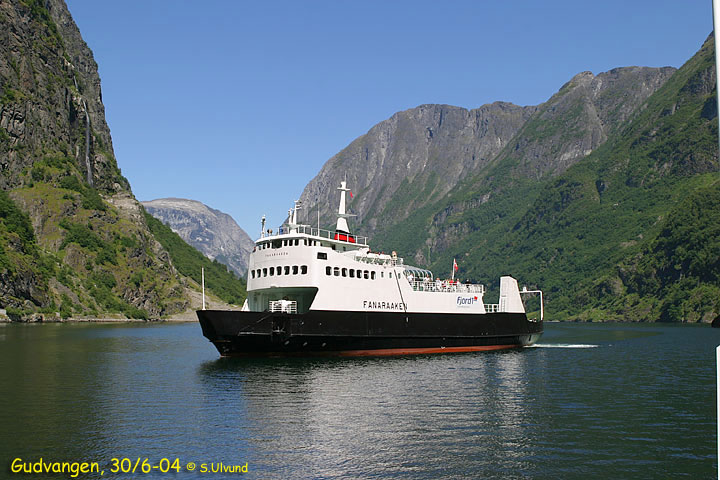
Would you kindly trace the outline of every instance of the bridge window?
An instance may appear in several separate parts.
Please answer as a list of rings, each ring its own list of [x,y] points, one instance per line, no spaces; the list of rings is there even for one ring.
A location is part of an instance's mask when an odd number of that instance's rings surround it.
[[[308,268],[306,265],[302,265],[304,266],[301,266],[301,274],[303,275],[307,274]]]
[[[355,270],[350,268],[349,273],[350,278],[354,278],[355,276]]]
[[[373,279],[374,281],[376,277],[376,273],[375,271],[371,271],[370,273],[372,281]]]
[[[295,264],[292,268],[293,275],[297,275],[298,273],[298,266],[296,265]]]
[[[299,239],[295,238],[297,239],[294,239],[294,244],[295,246],[299,246]]]
[[[356,270],[356,277],[359,279],[363,278],[362,277],[362,271],[360,270]]]
[[[290,273],[290,268],[289,266],[285,266],[284,269],[284,273],[285,275],[289,275]]]
[[[342,268],[342,275],[343,277],[347,277],[347,268]]]
[[[330,276],[331,275],[332,269],[330,266],[326,266],[326,275]]]
[[[340,275],[340,271],[339,267],[334,267],[333,271],[334,275],[334,276],[338,276]]]

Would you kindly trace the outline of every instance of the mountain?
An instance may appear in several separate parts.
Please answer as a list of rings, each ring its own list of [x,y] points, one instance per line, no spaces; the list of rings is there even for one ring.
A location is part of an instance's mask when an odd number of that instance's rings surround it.
[[[174,266],[171,252],[161,244],[150,229],[142,206],[135,200],[128,182],[122,175],[115,158],[109,129],[106,123],[96,62],[62,0],[5,0],[0,3],[0,216],[0,305],[13,319],[51,317],[93,317],[119,314],[134,318],[160,317],[179,313],[193,306],[190,299],[197,283]],[[234,278],[226,301],[241,301],[244,295],[244,283]]]
[[[369,233],[405,218],[412,209],[423,205],[432,198],[442,197],[460,181],[488,164],[513,137],[530,116],[536,111],[536,107],[520,107],[508,103],[498,102],[472,110],[445,105],[422,105],[416,108],[394,114],[391,118],[380,123],[329,160],[314,179],[306,186],[300,198],[304,205],[306,214],[315,218],[319,203],[321,218],[333,218],[337,203],[336,188],[341,180],[347,179],[354,192],[353,211]]]
[[[228,266],[240,276],[246,276],[249,256],[255,244],[245,231],[241,229],[230,215],[211,208],[198,201],[174,198],[166,198],[141,202],[147,212],[166,224],[186,242],[201,252],[206,256]]]
[[[319,173],[305,188],[301,196],[306,214],[315,218],[319,204],[322,218],[331,218],[337,202],[335,188],[345,178],[353,189],[354,199],[351,205],[363,232],[381,238],[396,225],[400,225],[414,212],[440,200],[457,189],[460,184],[478,176],[492,182],[494,177],[488,174],[501,158],[509,159],[516,174],[536,180],[545,175],[557,175],[604,143],[609,135],[673,74],[674,68],[627,67],[593,76],[589,71],[578,74],[565,85],[550,100],[539,106],[520,107],[509,103],[497,102],[471,110],[445,105],[424,105],[398,113],[375,126],[325,163]]]
[[[719,247],[713,235],[714,201],[719,176],[714,55],[714,39],[710,36],[699,52],[679,70],[668,68],[626,67],[595,75],[585,71],[575,76],[546,102],[536,107],[502,106],[516,113],[515,122],[505,122],[507,136],[482,134],[468,122],[445,122],[449,112],[468,118],[478,114],[454,107],[426,105],[400,113],[381,123],[329,160],[304,190],[303,199],[312,211],[318,191],[327,188],[331,206],[336,204],[334,186],[346,175],[355,195],[349,207],[358,217],[356,231],[373,233],[373,247],[384,251],[397,250],[409,261],[444,273],[457,258],[461,277],[487,284],[494,295],[498,276],[511,273],[527,285],[544,289],[549,319],[709,321],[720,312],[720,295],[715,282]],[[478,162],[477,150],[489,140],[488,155]],[[430,153],[438,136],[446,143],[435,153]],[[480,108],[498,109],[499,103]]]

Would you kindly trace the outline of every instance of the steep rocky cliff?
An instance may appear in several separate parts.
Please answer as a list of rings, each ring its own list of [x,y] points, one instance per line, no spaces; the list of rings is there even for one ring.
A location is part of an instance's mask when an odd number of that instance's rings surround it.
[[[471,110],[445,105],[424,105],[398,113],[375,126],[366,134],[360,137],[326,163],[318,174],[305,188],[301,196],[306,214],[316,216],[319,198],[321,218],[332,219],[337,203],[336,187],[346,178],[353,191],[352,212],[358,215],[357,222],[363,224],[367,233],[371,233],[381,226],[400,221],[413,209],[425,205],[429,200],[442,197],[461,180],[483,168],[498,154],[536,110],[536,107],[520,107],[508,103],[499,102]],[[393,210],[392,216],[385,215],[387,206],[393,202],[397,204],[399,197],[402,201],[401,208]]]
[[[576,75],[545,103],[539,106],[537,111],[501,154],[497,160],[509,160],[514,165],[511,171],[536,180],[547,174],[558,175],[591,153],[601,145],[630,118],[637,113],[637,108],[672,76],[676,68],[623,67],[595,75],[590,72],[583,72]]]
[[[511,162],[503,175],[519,175],[537,180],[546,175],[557,175],[590,153],[607,140],[609,134],[624,123],[648,97],[672,75],[674,68],[626,67],[595,75],[588,72],[580,73],[563,86],[557,94],[540,106],[520,107],[509,103],[497,102],[472,110],[444,105],[424,105],[398,113],[377,125],[329,160],[314,179],[305,188],[301,197],[309,218],[316,216],[319,198],[321,218],[330,218],[337,202],[335,189],[345,177],[355,193],[351,208],[364,233],[381,234],[394,225],[399,225],[413,212],[441,199],[464,182],[481,177],[483,182],[497,181],[497,175],[490,175],[491,168],[502,162]]]
[[[241,229],[230,215],[211,208],[198,201],[175,198],[166,198],[141,202],[147,212],[171,227],[181,238],[211,259],[216,260],[228,266],[240,276],[246,276],[249,255],[255,244],[245,231]]]
[[[0,3],[0,77],[2,96],[0,100],[0,126],[4,131],[0,135],[0,187],[6,189],[24,185],[23,171],[30,167],[41,155],[62,155],[73,160],[88,185],[107,192],[129,191],[129,184],[120,174],[114,157],[109,128],[106,123],[96,62],[62,0],[9,0]]]
[[[32,315],[59,316],[95,316],[116,313],[131,317],[155,317],[181,312],[189,306],[187,288],[194,284],[176,271],[167,252],[150,232],[143,212],[116,164],[109,129],[105,121],[97,66],[62,0],[3,0],[0,5],[0,169],[0,304],[16,319]],[[238,296],[244,290],[238,283]]]

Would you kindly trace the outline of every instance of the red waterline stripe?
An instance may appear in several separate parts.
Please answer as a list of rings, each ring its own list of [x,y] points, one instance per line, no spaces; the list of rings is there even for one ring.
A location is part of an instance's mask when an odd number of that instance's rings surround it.
[[[335,352],[339,356],[383,356],[404,355],[423,354],[446,353],[471,352],[496,350],[516,348],[520,345],[493,345],[489,346],[471,346],[449,347],[413,348],[399,348],[385,349],[363,350],[354,350]]]
[[[516,344],[512,345],[471,346],[449,347],[407,348],[379,349],[336,351],[313,351],[273,352],[237,352],[221,355],[225,357],[336,357],[387,356],[415,355],[420,354],[453,353],[488,351],[518,348],[522,346]]]

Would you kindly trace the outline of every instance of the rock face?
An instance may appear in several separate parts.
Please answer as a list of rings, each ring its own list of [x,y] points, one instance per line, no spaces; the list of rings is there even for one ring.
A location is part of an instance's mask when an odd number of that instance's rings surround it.
[[[211,259],[216,260],[226,265],[242,277],[247,273],[249,255],[254,247],[254,243],[244,230],[240,228],[231,216],[218,210],[213,209],[198,201],[175,198],[166,198],[141,202],[147,212],[171,227],[182,239]]]
[[[419,208],[432,198],[444,195],[460,181],[488,164],[514,136],[537,109],[536,107],[519,107],[510,103],[498,102],[472,110],[446,105],[424,105],[394,114],[391,118],[380,123],[329,160],[314,179],[306,186],[301,197],[307,215],[316,218],[319,199],[321,217],[333,223],[338,201],[336,189],[340,181],[346,178],[353,191],[352,212],[358,215],[357,222],[362,223],[366,220],[367,233],[371,233],[380,226],[389,221],[400,221],[414,208]],[[382,214],[392,202],[398,203],[398,197],[413,197],[413,201],[402,202],[401,210],[394,210],[391,220]],[[415,193],[424,192],[423,198],[415,199]],[[405,191],[410,184],[415,192]]]
[[[626,123],[648,97],[660,88],[676,70],[675,68],[623,67],[595,75],[590,72],[583,72],[576,75],[545,103],[539,106],[537,111],[503,152],[502,157],[509,158],[517,165],[512,170],[527,178],[538,179],[546,175],[556,176],[590,154]]]
[[[497,102],[471,110],[445,105],[424,105],[398,113],[378,124],[327,161],[319,173],[305,188],[301,196],[308,218],[316,218],[319,199],[321,217],[331,223],[337,203],[336,188],[345,177],[355,196],[350,206],[363,232],[371,235],[403,221],[413,212],[439,199],[463,183],[485,172],[504,158],[512,159],[511,173],[533,179],[559,174],[603,144],[611,132],[623,125],[639,106],[673,74],[674,68],[627,67],[614,69],[596,76],[589,72],[579,73],[541,106],[520,107],[509,103]]]
[[[0,137],[0,185],[4,190],[22,185],[20,174],[42,154],[59,153],[74,160],[89,185],[108,191],[129,191],[129,185],[117,168],[109,129],[106,123],[96,62],[62,0],[32,1],[22,2],[14,0],[0,2],[0,82],[2,89],[0,104],[0,125],[4,130]]]

